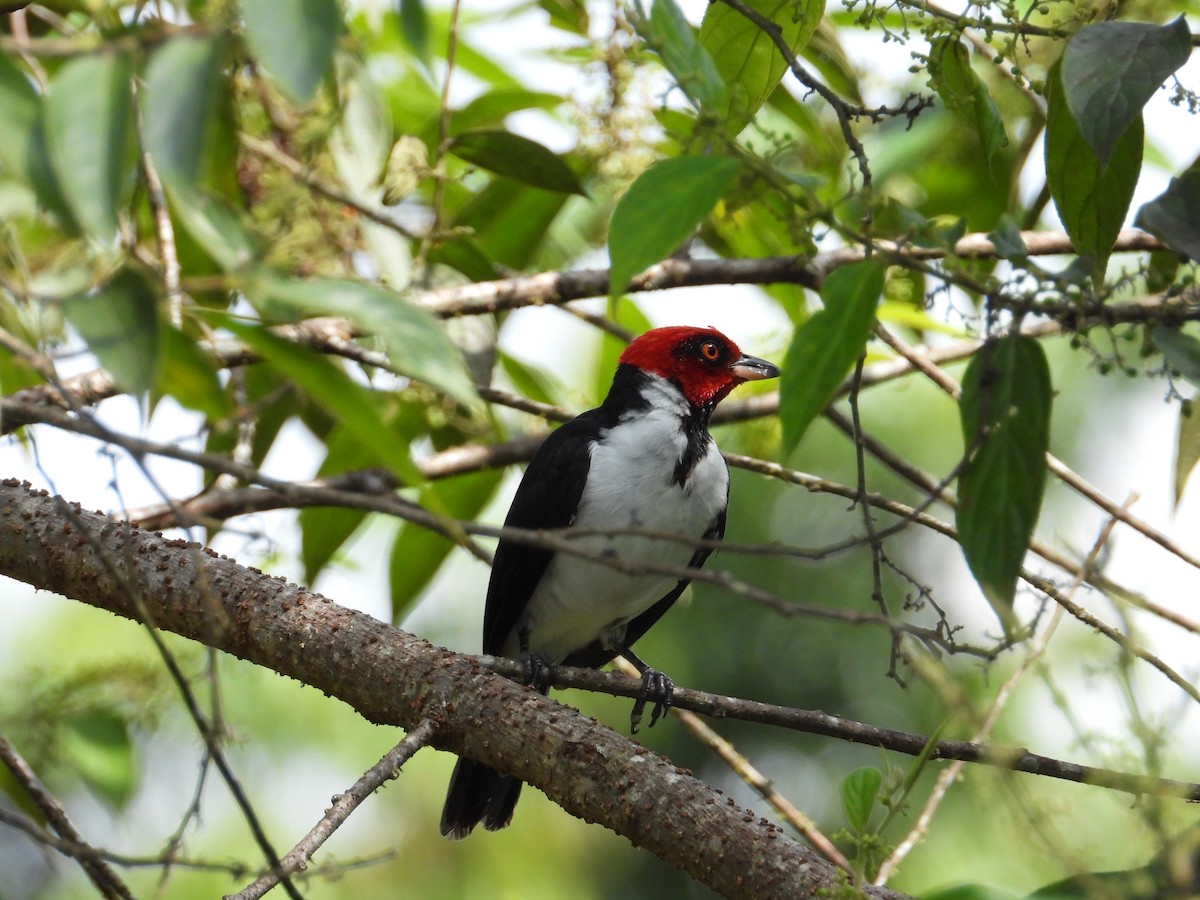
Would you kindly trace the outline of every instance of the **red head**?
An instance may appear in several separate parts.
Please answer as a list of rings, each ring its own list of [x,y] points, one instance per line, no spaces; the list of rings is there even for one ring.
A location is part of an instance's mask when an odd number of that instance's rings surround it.
[[[735,343],[716,329],[685,326],[672,326],[654,329],[643,334],[632,342],[621,355],[619,362],[660,376],[678,385],[689,402],[699,408],[710,408],[722,399],[735,387],[744,381],[776,377],[781,373],[777,366],[764,360],[744,355]]]

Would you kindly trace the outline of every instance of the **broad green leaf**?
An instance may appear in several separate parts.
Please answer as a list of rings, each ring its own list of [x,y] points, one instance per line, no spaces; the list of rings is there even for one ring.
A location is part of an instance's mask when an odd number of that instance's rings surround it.
[[[782,428],[782,454],[785,459],[793,452],[811,423],[827,405],[833,393],[864,350],[884,285],[885,268],[873,262],[861,262],[833,271],[820,289],[825,308],[809,317],[796,331],[783,363],[780,388],[780,416]]]
[[[67,719],[60,733],[64,755],[70,760],[71,767],[91,790],[115,808],[122,809],[131,798],[136,784],[136,770],[133,747],[125,720],[116,712],[109,710],[96,710]]]
[[[233,406],[221,383],[212,356],[191,337],[172,327],[163,327],[160,332],[162,352],[155,388],[160,395],[169,396],[184,407],[202,412],[209,421],[219,420],[232,412]]]
[[[46,140],[52,166],[76,220],[87,234],[103,244],[110,244],[118,233],[118,215],[131,167],[130,150],[132,130],[131,62],[127,56],[106,53],[79,57],[64,65],[54,77],[46,101]]]
[[[168,182],[166,189],[174,216],[209,257],[224,271],[231,272],[246,268],[259,254],[258,243],[254,235],[244,227],[235,209],[224,199],[206,190],[181,188],[177,189]]]
[[[609,231],[610,277],[610,296],[623,293],[631,278],[649,266],[660,261],[679,247],[692,233],[731,185],[740,167],[737,158],[723,156],[685,156],[657,162],[635,180],[615,207]]]
[[[728,90],[709,53],[699,42],[695,31],[674,0],[653,0],[649,21],[639,14],[635,20],[639,31],[652,49],[658,53],[667,69],[687,96],[693,99],[702,110],[722,115],[728,106]]]
[[[842,802],[847,820],[854,832],[861,834],[866,831],[871,814],[877,802],[882,782],[882,776],[878,769],[871,767],[862,767],[851,772],[842,782],[840,788]]]
[[[347,317],[364,331],[381,339],[391,362],[400,373],[438,388],[467,407],[477,406],[478,398],[461,356],[433,317],[395,292],[377,285],[344,279],[291,279],[263,271],[246,286],[246,293],[250,300],[269,314],[304,315],[330,315]]]
[[[402,524],[392,546],[389,569],[392,621],[398,622],[441,567],[450,551],[456,546],[452,541],[426,528],[407,522]],[[433,483],[422,491],[421,505],[428,506],[431,502],[456,519],[475,519],[493,497],[503,478],[503,471],[492,470],[473,473]]]
[[[1145,23],[1113,21],[1103,22],[1080,29],[1067,43],[1061,63],[1061,79],[1067,105],[1079,130],[1102,166],[1107,163],[1127,129],[1141,118],[1142,108],[1168,77],[1188,61],[1191,51],[1191,37],[1185,18],[1182,14],[1171,25],[1159,26]]]
[[[27,76],[15,63],[15,57],[0,53],[0,120],[5,124],[0,130],[0,163],[13,175],[28,179],[31,164],[30,157],[35,151],[35,137],[40,116],[42,100]]]
[[[627,346],[625,342],[606,332],[600,334],[600,352],[596,357],[594,373],[594,399],[597,405],[603,401],[611,385],[620,355]],[[606,315],[609,319],[635,335],[639,335],[651,329],[653,325],[632,298],[622,296],[608,299]]]
[[[551,110],[563,104],[565,99],[558,94],[521,88],[498,88],[484,92],[466,104],[463,108],[452,113],[450,123],[450,134],[458,134],[472,130],[499,126],[512,113],[529,109]]]
[[[1169,246],[1195,260],[1200,261],[1200,168],[1193,168],[1172,180],[1164,193],[1141,207],[1134,223],[1153,234]]]
[[[294,100],[302,104],[308,103],[330,70],[341,26],[341,16],[337,0],[242,0],[241,4],[246,38],[256,58]]]
[[[356,382],[342,369],[326,358],[273,335],[267,329],[229,320],[224,326],[259,353],[288,379],[292,381],[366,447],[372,449],[380,463],[388,467],[402,482],[418,485],[423,480],[410,458],[407,439],[390,425],[387,410],[387,398]]]
[[[499,129],[483,129],[459,134],[450,141],[448,148],[450,152],[469,163],[538,188],[565,193],[573,193],[586,196],[586,192],[573,171],[564,159],[535,141]]]
[[[531,364],[498,350],[497,361],[514,388],[523,396],[538,402],[554,405],[561,403],[564,392],[563,387],[548,373]]]
[[[814,65],[828,85],[840,95],[854,103],[863,104],[859,83],[859,73],[842,46],[837,28],[828,16],[823,16],[802,51],[803,57]]]
[[[789,64],[761,27],[727,4],[713,1],[706,9],[700,29],[700,41],[709,54],[728,89],[727,108],[720,112],[729,133],[736,134],[748,123],[779,83]],[[824,12],[824,0],[747,0],[746,5],[780,27],[783,41],[795,53],[799,53],[813,34]]]
[[[1177,507],[1190,475],[1194,471],[1196,464],[1200,459],[1200,411],[1191,404],[1181,405],[1177,432],[1176,451],[1176,460],[1174,472],[1174,499]]]
[[[937,38],[931,45],[929,59],[930,83],[949,110],[974,130],[982,143],[989,164],[1009,142],[998,110],[981,78],[972,70],[968,48],[957,38]]]
[[[162,179],[177,191],[192,191],[200,182],[215,129],[214,121],[219,111],[221,43],[218,38],[202,38],[183,35],[170,38],[154,53],[146,69],[140,100],[144,114],[144,142]]]
[[[461,209],[453,224],[470,229],[479,248],[498,264],[515,269],[524,269],[537,257],[549,228],[561,211],[569,195],[530,187],[512,179],[497,179]]]
[[[1055,64],[1047,80],[1048,107],[1045,140],[1045,160],[1048,184],[1060,217],[1078,253],[1091,261],[1094,281],[1101,284],[1111,250],[1129,207],[1140,172],[1143,147],[1143,128],[1140,116],[1125,130],[1113,149],[1107,165],[1103,165],[1081,134],[1065,102],[1060,75],[1060,64]]]
[[[122,389],[139,395],[153,387],[160,353],[156,290],[140,272],[132,269],[121,269],[112,279],[90,294],[72,297],[65,300],[64,311],[67,319],[86,342],[89,349]]]
[[[586,0],[537,0],[537,5],[549,14],[551,25],[562,30],[585,37],[589,35],[590,20]]]
[[[1012,605],[1020,569],[1037,522],[1045,484],[1052,392],[1050,374],[1043,348],[1037,340],[1024,335],[1010,335],[988,343],[972,358],[963,379],[960,409],[964,446],[970,456],[959,478],[959,503],[956,519],[960,542],[967,562],[982,591],[1008,631],[1013,627]]]

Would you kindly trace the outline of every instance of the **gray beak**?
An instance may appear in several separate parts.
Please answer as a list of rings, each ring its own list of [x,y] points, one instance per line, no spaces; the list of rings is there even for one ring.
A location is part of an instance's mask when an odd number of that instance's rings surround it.
[[[745,381],[758,380],[778,377],[781,373],[780,368],[771,362],[755,357],[747,355],[743,355],[732,364],[730,369],[735,376]]]

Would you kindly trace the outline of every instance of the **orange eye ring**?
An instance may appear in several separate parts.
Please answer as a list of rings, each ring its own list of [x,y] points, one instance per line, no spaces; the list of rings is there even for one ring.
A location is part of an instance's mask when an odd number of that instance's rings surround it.
[[[702,344],[700,348],[701,356],[708,361],[716,361],[720,355],[720,350],[716,342],[709,341]]]

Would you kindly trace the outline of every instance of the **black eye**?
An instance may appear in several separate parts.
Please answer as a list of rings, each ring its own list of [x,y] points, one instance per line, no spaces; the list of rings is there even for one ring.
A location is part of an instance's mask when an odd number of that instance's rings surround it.
[[[710,361],[716,361],[720,355],[720,349],[716,342],[708,341],[701,345],[700,352],[704,359]]]

